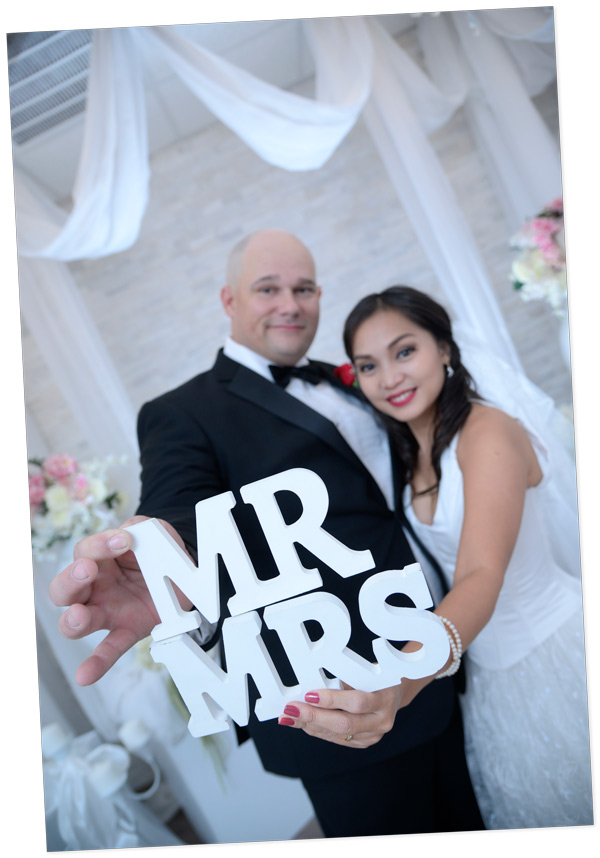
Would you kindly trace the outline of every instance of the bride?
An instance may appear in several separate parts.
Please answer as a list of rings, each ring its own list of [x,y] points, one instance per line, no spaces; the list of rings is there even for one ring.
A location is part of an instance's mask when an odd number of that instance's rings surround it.
[[[362,392],[386,423],[399,456],[402,504],[409,530],[437,558],[449,590],[434,610],[444,619],[453,652],[439,675],[457,671],[462,652],[466,650],[466,693],[461,696],[469,766],[486,827],[495,829],[593,824],[592,809],[581,592],[577,572],[578,556],[571,556],[571,569],[560,568],[551,541],[567,523],[556,515],[550,520],[549,484],[553,478],[548,447],[526,421],[499,409],[489,395],[483,400],[463,364],[446,311],[426,295],[409,287],[395,286],[360,301],[347,319],[343,338]]]

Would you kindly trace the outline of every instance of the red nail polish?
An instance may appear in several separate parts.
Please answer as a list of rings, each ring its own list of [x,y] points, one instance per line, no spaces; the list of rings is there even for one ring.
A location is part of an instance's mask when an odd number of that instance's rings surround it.
[[[279,718],[279,723],[280,725],[289,726],[295,726],[295,723],[293,719],[284,717]]]
[[[298,707],[294,705],[289,704],[284,707],[284,713],[293,717],[296,718],[300,717],[300,711]]]
[[[309,692],[305,694],[305,701],[309,703],[317,704],[320,702],[320,698],[318,693],[314,692]]]

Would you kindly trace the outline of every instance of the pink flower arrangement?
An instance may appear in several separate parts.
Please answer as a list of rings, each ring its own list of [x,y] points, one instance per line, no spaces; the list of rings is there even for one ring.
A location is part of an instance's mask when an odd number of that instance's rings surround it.
[[[510,279],[523,300],[546,300],[553,308],[556,315],[563,315],[567,289],[566,276],[566,258],[565,253],[563,207],[562,198],[557,198],[545,207],[541,213],[527,221],[511,241],[511,247],[521,250],[519,257],[513,262]]]
[[[29,459],[29,495],[33,550],[37,557],[47,555],[48,551],[56,542],[71,539],[80,539],[86,534],[96,532],[115,523],[115,513],[123,503],[124,496],[108,487],[107,470],[109,465],[124,461],[111,457],[103,461],[95,460],[80,465],[75,458],[67,454],[51,454],[43,460]]]

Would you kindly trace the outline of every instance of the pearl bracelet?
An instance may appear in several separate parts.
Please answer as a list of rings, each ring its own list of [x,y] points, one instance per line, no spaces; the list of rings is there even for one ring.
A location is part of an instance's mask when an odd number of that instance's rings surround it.
[[[448,668],[434,677],[437,679],[453,676],[459,669],[463,650],[460,636],[454,624],[446,618],[438,615],[445,627],[447,633],[452,655],[452,660]]]
[[[448,633],[450,638],[450,633],[451,633],[458,649],[458,656],[461,657],[463,653],[463,650],[461,638],[455,626],[451,621],[441,615],[440,618],[443,623],[447,628]]]

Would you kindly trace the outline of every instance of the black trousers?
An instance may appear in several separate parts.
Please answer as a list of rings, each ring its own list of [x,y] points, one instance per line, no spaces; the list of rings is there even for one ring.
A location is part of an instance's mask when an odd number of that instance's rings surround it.
[[[327,776],[313,780],[302,780],[314,808],[316,816],[326,837],[339,837],[482,830],[484,826],[476,801],[465,760],[462,720],[457,700],[451,721],[445,731],[434,740],[381,763],[331,777]]]

